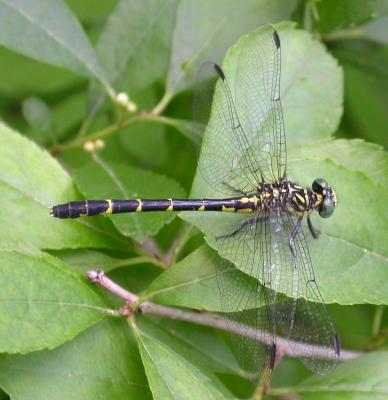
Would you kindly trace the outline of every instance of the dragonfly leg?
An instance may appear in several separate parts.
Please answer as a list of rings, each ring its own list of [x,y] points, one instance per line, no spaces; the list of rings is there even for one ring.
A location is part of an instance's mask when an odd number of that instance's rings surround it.
[[[316,239],[319,237],[320,233],[321,232],[314,227],[310,218],[310,215],[308,215],[307,218],[308,227],[313,238]]]
[[[295,260],[296,256],[294,245],[296,235],[298,234],[300,229],[303,216],[301,217],[299,217],[295,226],[293,230],[289,236],[289,245],[291,252],[293,260]]]

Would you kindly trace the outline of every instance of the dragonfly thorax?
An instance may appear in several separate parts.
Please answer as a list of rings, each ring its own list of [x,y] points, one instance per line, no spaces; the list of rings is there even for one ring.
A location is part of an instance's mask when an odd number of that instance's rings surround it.
[[[282,208],[295,215],[300,216],[311,211],[315,210],[319,211],[321,216],[325,216],[321,214],[329,213],[328,210],[323,210],[325,204],[327,205],[331,212],[336,203],[335,192],[326,185],[326,186],[323,190],[317,189],[316,184],[312,189],[304,188],[288,180],[280,180],[273,183],[264,183],[260,184],[257,191],[259,202],[258,202],[263,210],[272,210],[278,208]],[[329,199],[331,203],[329,204],[327,199]]]

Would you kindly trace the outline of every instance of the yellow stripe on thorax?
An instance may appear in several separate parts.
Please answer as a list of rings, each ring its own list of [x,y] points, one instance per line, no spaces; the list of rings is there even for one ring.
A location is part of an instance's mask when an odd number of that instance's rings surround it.
[[[298,200],[303,204],[305,204],[305,198],[298,193],[295,194]]]

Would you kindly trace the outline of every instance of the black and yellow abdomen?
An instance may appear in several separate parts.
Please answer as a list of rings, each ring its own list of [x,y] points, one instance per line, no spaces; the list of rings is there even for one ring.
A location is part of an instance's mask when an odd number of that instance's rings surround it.
[[[223,199],[196,199],[192,200],[170,199],[163,200],[159,199],[155,200],[149,199],[123,200],[95,200],[75,201],[60,205],[56,205],[51,208],[50,214],[57,218],[77,218],[83,216],[89,216],[135,212],[178,211],[208,211],[229,212],[252,213],[260,207],[260,201],[256,195],[242,197]]]

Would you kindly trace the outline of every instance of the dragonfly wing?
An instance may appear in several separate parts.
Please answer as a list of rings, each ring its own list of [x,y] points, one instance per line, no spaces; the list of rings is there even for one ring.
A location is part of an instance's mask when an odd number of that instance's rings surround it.
[[[280,248],[281,258],[289,262],[282,262],[281,269],[281,280],[278,284],[278,289],[287,294],[287,298],[276,303],[276,320],[280,327],[284,336],[288,338],[291,349],[309,369],[320,374],[325,374],[334,369],[338,361],[340,351],[338,338],[333,323],[325,305],[316,282],[311,260],[302,227],[298,225],[297,218],[287,213],[277,213],[277,223],[282,225],[283,229],[272,235],[272,243],[283,244]],[[292,243],[292,251],[289,243],[292,236]],[[271,217],[272,223],[275,223],[275,218]],[[294,281],[291,289],[290,280]]]
[[[251,145],[248,140],[242,123],[239,118],[232,92],[226,76],[217,64],[209,62],[201,67],[200,75],[202,76],[200,84],[196,88],[193,107],[193,113],[197,126],[203,120],[204,133],[198,167],[205,180],[217,191],[223,194],[248,193],[254,192],[261,180],[260,174],[257,170],[257,162],[248,158],[247,153]],[[205,113],[210,108],[211,112]],[[235,188],[234,192],[231,188]]]
[[[235,71],[224,72],[216,63],[205,63],[199,70],[193,105],[194,127],[203,126],[204,132],[198,168],[207,182],[220,193],[231,195],[233,187],[242,193],[252,193],[257,189],[259,182],[272,181],[284,176],[285,160],[285,144],[283,120],[280,101],[280,40],[272,27],[264,27],[254,44],[254,52],[251,45],[242,46]]]
[[[268,381],[271,375],[274,364],[276,352],[276,343],[273,307],[275,300],[275,293],[259,283],[258,277],[264,273],[265,253],[257,251],[265,242],[261,234],[265,232],[266,219],[261,216],[254,217],[250,216],[238,224],[226,235],[217,239],[218,245],[222,254],[228,255],[228,260],[219,257],[221,263],[230,265],[234,269],[233,277],[221,273],[217,274],[217,280],[220,292],[222,309],[228,331],[233,352],[247,378],[254,380],[260,379],[264,382]],[[248,242],[253,246],[243,253],[242,260],[251,274],[247,275],[237,269],[229,260],[235,256],[242,257],[238,248]],[[221,272],[226,268],[219,268]]]
[[[280,91],[281,63],[281,51],[279,34],[270,26],[264,28],[263,34],[255,41],[247,41],[240,52],[235,75],[235,92],[236,104],[240,118],[244,123],[244,127],[249,136],[251,147],[250,151],[260,163],[259,167],[266,181],[275,181],[286,176],[286,143]]]

